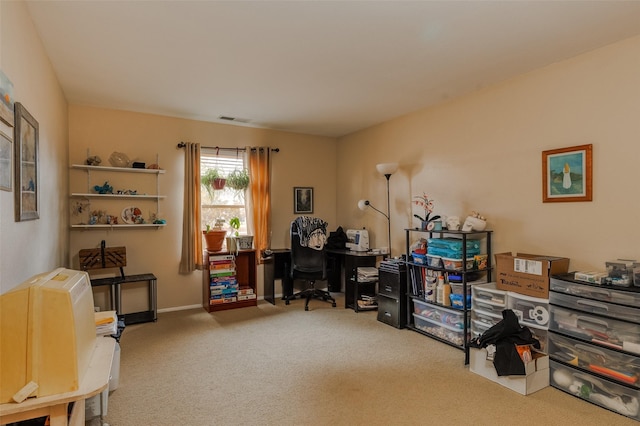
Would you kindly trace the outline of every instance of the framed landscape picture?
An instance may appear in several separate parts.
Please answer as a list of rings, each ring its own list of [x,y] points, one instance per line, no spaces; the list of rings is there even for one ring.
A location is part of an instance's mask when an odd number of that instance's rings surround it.
[[[563,202],[592,201],[592,144],[542,151],[543,196],[543,202]]]
[[[39,183],[38,150],[39,128],[38,123],[22,104],[15,102],[14,152],[14,163],[15,172],[14,176],[15,196],[15,222],[39,219]]]
[[[313,187],[294,187],[294,214],[302,214],[313,213]]]

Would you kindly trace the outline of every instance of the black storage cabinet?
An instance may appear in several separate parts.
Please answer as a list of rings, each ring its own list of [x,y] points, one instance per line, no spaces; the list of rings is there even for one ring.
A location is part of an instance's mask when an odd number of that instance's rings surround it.
[[[397,328],[401,329],[406,327],[407,315],[407,302],[406,291],[407,285],[406,270],[406,266],[403,261],[389,260],[385,260],[380,263],[379,270],[379,278],[377,302],[378,302],[378,311],[377,320]]]

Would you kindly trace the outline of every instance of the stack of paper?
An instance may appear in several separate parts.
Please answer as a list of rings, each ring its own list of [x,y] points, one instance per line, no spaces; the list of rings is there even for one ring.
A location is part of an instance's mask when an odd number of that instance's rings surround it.
[[[117,334],[117,318],[116,311],[103,311],[101,312],[95,312],[96,335],[106,335]]]
[[[362,282],[373,281],[377,280],[378,276],[378,269],[374,267],[358,267],[357,270],[358,277],[357,278],[358,282]]]

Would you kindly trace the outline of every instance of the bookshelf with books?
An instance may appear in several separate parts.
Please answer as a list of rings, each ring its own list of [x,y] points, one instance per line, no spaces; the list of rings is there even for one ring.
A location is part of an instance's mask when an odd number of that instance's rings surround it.
[[[203,272],[203,308],[209,312],[253,306],[257,306],[256,281],[256,259],[255,250],[242,250],[236,254],[228,252],[211,252],[204,250],[203,259],[205,268]]]

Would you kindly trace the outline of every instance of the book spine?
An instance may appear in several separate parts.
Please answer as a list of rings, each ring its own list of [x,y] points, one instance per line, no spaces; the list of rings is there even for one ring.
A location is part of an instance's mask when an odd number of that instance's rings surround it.
[[[215,255],[211,256],[210,254],[209,258],[209,262],[224,261],[234,261],[235,256],[233,255]]]
[[[237,296],[237,300],[249,300],[256,299],[256,295],[254,294],[246,294],[242,295],[239,295]]]
[[[219,269],[221,270],[210,271],[210,276],[213,277],[225,277],[235,275],[235,269]]]

